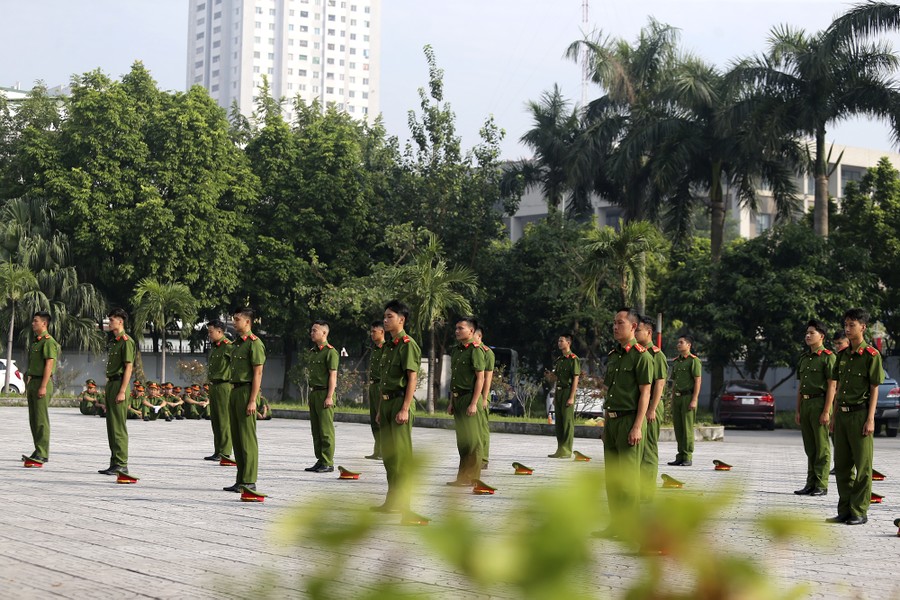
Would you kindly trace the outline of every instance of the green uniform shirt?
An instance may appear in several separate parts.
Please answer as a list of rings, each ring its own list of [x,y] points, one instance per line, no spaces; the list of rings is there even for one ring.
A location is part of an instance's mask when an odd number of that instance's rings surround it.
[[[485,354],[478,343],[469,342],[464,344],[457,344],[451,352],[451,387],[454,392],[472,391],[475,387],[476,373],[485,371]]]
[[[656,381],[662,379],[668,379],[668,363],[667,358],[661,349],[654,345],[649,350],[652,356],[654,363],[654,367],[653,380]]]
[[[417,342],[401,330],[391,341],[385,343],[382,350],[380,383],[382,392],[390,394],[406,390],[408,383],[408,371],[418,373],[421,363],[421,350]]]
[[[98,401],[100,396],[98,392],[95,392],[92,394],[84,390],[80,397],[80,401],[90,403],[92,404]]]
[[[805,352],[799,360],[797,368],[799,383],[799,390],[802,395],[815,396],[825,396],[829,380],[835,380],[835,374],[836,354],[821,347],[815,350]]]
[[[557,358],[554,368],[554,373],[556,377],[556,383],[557,389],[571,389],[575,376],[581,375],[580,362],[577,356],[573,353]]]
[[[266,358],[265,348],[261,339],[250,332],[237,338],[233,345],[233,350],[231,356],[231,383],[251,383],[253,378],[253,366],[264,365]]]
[[[618,344],[609,354],[605,383],[608,387],[604,408],[609,411],[618,411],[637,410],[640,396],[640,385],[651,384],[654,379],[654,361],[650,354],[633,339],[625,346]]]
[[[144,400],[146,396],[141,395],[137,396],[133,396],[130,400],[130,408],[140,411],[142,407],[143,400]]]
[[[31,346],[28,363],[27,376],[34,377],[42,377],[45,365],[45,361],[49,359],[54,359],[54,362],[51,374],[56,370],[58,354],[59,354],[59,345],[47,332],[34,341]]]
[[[881,356],[877,349],[863,342],[856,351],[851,350],[850,346],[838,353],[835,368],[836,377],[839,383],[837,402],[840,405],[856,404],[869,401],[870,395],[870,386],[883,384],[884,375]]]
[[[134,363],[136,351],[135,341],[123,332],[121,335],[117,336],[109,350],[106,372],[107,378],[124,375],[126,363]]]
[[[495,370],[495,355],[492,349],[485,344],[481,344],[481,348],[484,350],[485,356],[485,373],[492,372]],[[482,395],[485,400],[490,400],[490,392],[485,385]]]
[[[380,382],[382,374],[382,362],[386,349],[387,343],[383,342],[380,346],[373,346],[370,357],[369,368],[369,382],[372,384],[376,384]]]
[[[309,350],[310,354],[308,361],[309,375],[309,385],[314,388],[328,388],[329,380],[330,371],[337,371],[339,364],[339,355],[335,348],[329,344],[321,346],[317,346]]]
[[[686,357],[679,355],[674,360],[672,371],[672,375],[675,392],[680,394],[693,393],[695,378],[700,377],[702,373],[702,364],[699,358],[695,354],[690,354]]]
[[[220,341],[212,344],[209,354],[208,361],[208,376],[211,381],[230,381],[231,377],[231,356],[235,346],[228,339],[223,337]]]

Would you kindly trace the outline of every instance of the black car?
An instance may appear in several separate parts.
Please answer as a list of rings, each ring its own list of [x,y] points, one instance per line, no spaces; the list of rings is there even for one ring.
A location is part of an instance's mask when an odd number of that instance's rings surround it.
[[[771,430],[775,429],[775,405],[774,398],[766,383],[760,380],[731,380],[726,382],[715,398],[713,404],[714,422],[720,424],[757,424]]]
[[[896,380],[885,373],[884,383],[879,386],[879,392],[875,415],[875,431],[876,435],[884,426],[886,437],[897,437],[900,426],[900,389]]]

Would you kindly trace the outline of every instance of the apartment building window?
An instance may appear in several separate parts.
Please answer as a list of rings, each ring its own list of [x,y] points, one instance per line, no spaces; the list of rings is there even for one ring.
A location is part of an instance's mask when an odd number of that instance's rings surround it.
[[[260,15],[263,14],[263,9],[260,7],[256,7],[255,9],[255,13]]]
[[[308,60],[308,56],[304,54],[299,54],[301,55],[298,55],[299,60],[304,61]]]
[[[326,87],[326,93],[329,94],[333,94],[334,92],[334,88],[332,87]]]
[[[334,80],[334,73],[328,72],[330,73],[326,73],[326,79],[330,80]]]
[[[261,43],[261,37],[257,36],[254,37],[254,42],[257,44]]]
[[[196,11],[199,12],[205,10],[206,4],[204,3],[198,5]]]
[[[303,69],[298,69],[298,75],[303,77],[307,76],[307,70]]]
[[[215,28],[214,26],[213,33],[215,34],[219,34],[221,31],[221,26],[216,26]]]
[[[221,41],[217,40],[213,42],[213,48],[219,48],[221,44]]]
[[[351,27],[355,27],[357,24],[357,23],[356,19],[351,19],[350,24]]]
[[[314,42],[314,49],[316,50],[320,50],[321,48],[321,43],[319,42]]]
[[[355,41],[357,38],[356,34],[355,33],[351,33],[350,35],[350,39],[351,41]]]
[[[218,70],[214,70],[212,73],[212,77],[214,78],[219,77],[220,73],[220,71]]]
[[[269,11],[269,15],[271,16],[275,16],[276,14],[276,10],[274,9],[270,9]]]
[[[289,10],[289,16],[293,17],[294,15],[295,17],[295,10],[291,9],[293,10]]]
[[[261,25],[262,25],[260,21],[256,21],[255,24],[255,29],[261,29]]]
[[[330,65],[334,65],[335,64],[335,60],[332,58],[328,58],[326,61],[326,63]]]
[[[369,95],[369,93],[364,91],[362,93],[362,98],[364,99],[368,99]]]
[[[308,26],[302,25],[301,24],[299,31],[304,33],[307,32],[308,32]]]
[[[306,18],[309,16],[309,12],[307,11],[301,11],[300,14],[301,17]]]
[[[351,69],[355,69],[356,67],[356,63],[354,62],[350,62],[349,64],[349,68]]]
[[[255,58],[261,58],[261,53],[257,51],[254,51],[253,56]]]
[[[201,32],[197,34],[196,37],[197,40],[200,40],[204,38],[204,32]]]
[[[308,47],[308,40],[299,40],[299,46],[302,47]]]
[[[355,107],[352,105],[348,105],[348,110],[350,113],[354,113],[355,111]]]
[[[254,66],[253,69],[253,73],[260,73],[260,67],[258,66]]]
[[[356,12],[357,10],[357,5],[353,4],[355,5],[351,5],[351,12]]]
[[[270,66],[267,70],[267,73],[270,75],[274,74],[274,69],[271,67]]]
[[[214,19],[220,19],[223,12],[219,11],[214,14]]]
[[[220,60],[220,56],[217,55],[212,58],[212,63],[218,63]]]
[[[270,60],[274,60],[275,58],[275,54],[271,52],[269,53],[268,54],[268,59]]]
[[[335,30],[333,29],[328,29],[327,31],[327,35],[331,36],[335,36]]]
[[[354,48],[350,48],[350,52],[349,50],[350,55],[355,55],[356,53],[356,49]]]
[[[294,70],[291,68],[287,69],[287,75],[292,75],[294,74]]]
[[[288,55],[288,59],[289,61],[293,61],[294,59],[294,54],[290,53]]]
[[[772,214],[763,213],[756,216],[756,226],[757,234],[761,234],[770,229],[772,225]]]
[[[348,97],[351,98],[355,98],[355,91],[351,90],[350,90],[348,94]]]
[[[335,15],[328,15],[328,21],[333,22],[336,20]]]
[[[370,12],[370,8],[371,7],[367,6],[364,8],[364,12],[367,14],[371,13]]]
[[[269,23],[269,30],[275,30],[275,24],[273,23]]]
[[[195,69],[200,68],[203,66],[204,62],[205,61],[201,60],[194,63],[195,67]]]
[[[320,64],[320,57],[316,56],[314,56],[312,60],[313,64]]]
[[[199,75],[194,77],[194,83],[200,83],[202,80],[202,76]]]
[[[203,52],[204,48],[202,46],[196,48],[195,54],[200,54]]]
[[[300,91],[305,91],[307,87],[306,84],[300,84],[299,83],[298,88]]]
[[[367,78],[363,78],[362,84],[366,86],[369,85],[369,79]]]
[[[295,27],[293,24],[289,24],[288,26],[288,30],[290,31],[294,31]]]
[[[335,50],[335,44],[330,43],[328,44],[327,45],[327,49],[332,51]]]
[[[288,41],[288,45],[290,46],[294,46],[294,39],[289,39]]]

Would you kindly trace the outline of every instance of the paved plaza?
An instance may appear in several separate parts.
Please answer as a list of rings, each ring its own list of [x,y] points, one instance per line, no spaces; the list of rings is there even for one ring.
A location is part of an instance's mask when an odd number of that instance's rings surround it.
[[[264,504],[240,503],[238,495],[220,490],[233,482],[233,470],[201,459],[213,451],[208,421],[129,422],[131,472],[141,479],[137,485],[116,485],[115,479],[95,472],[109,464],[104,419],[82,416],[74,409],[52,409],[51,461],[42,469],[23,469],[19,456],[32,450],[26,408],[0,407],[0,501],[0,598],[151,598],[306,597],[310,575],[337,564],[350,597],[368,593],[367,582],[384,571],[409,582],[409,590],[444,598],[517,597],[513,589],[483,590],[429,553],[419,536],[421,530],[396,526],[380,529],[363,545],[332,556],[302,538],[291,545],[277,543],[275,534],[288,516],[319,498],[327,498],[329,513],[338,519],[359,506],[381,504],[387,486],[382,464],[361,458],[372,450],[370,429],[364,425],[337,423],[336,463],[363,474],[358,482],[339,481],[336,475],[303,472],[313,461],[308,420],[276,420],[259,423],[260,459],[259,488],[270,495]],[[688,493],[719,488],[725,476],[740,481],[745,491],[739,502],[715,523],[712,533],[725,545],[757,558],[771,574],[788,584],[808,582],[814,598],[900,598],[900,540],[891,521],[900,516],[900,439],[875,439],[875,467],[888,477],[874,486],[886,501],[871,507],[867,526],[822,526],[822,543],[797,542],[775,546],[753,527],[753,518],[769,511],[786,511],[817,521],[834,514],[837,500],[834,482],[824,498],[798,498],[791,493],[805,481],[805,458],[798,432],[727,431],[725,442],[697,443],[693,468],[660,468],[684,480],[687,489],[661,493]],[[496,535],[506,517],[531,490],[562,480],[569,473],[602,469],[602,446],[598,440],[576,440],[576,448],[595,458],[587,464],[545,458],[555,447],[554,438],[506,434],[492,435],[492,463],[484,478],[500,489],[495,496],[477,497],[443,485],[456,475],[457,455],[453,431],[415,428],[415,450],[429,453],[434,461],[414,503],[416,511],[439,519],[451,504],[462,502],[487,536]],[[647,564],[611,541],[594,541],[596,569],[582,575],[584,587],[602,597],[618,598],[640,575]],[[509,464],[516,459],[536,469],[534,477],[515,477]],[[736,465],[731,473],[717,473],[711,468],[714,457]],[[675,443],[660,444],[661,463],[674,458]],[[682,573],[667,573],[677,590]]]

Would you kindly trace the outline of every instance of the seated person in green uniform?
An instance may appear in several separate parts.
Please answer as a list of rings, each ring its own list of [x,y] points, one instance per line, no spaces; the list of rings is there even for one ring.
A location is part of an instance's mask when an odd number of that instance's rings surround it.
[[[142,404],[143,410],[143,420],[156,421],[161,415],[167,421],[172,421],[172,417],[166,401],[162,396],[160,388],[156,382],[149,382],[148,384],[150,395],[144,399]]]
[[[185,392],[182,398],[185,406],[185,417],[189,419],[201,419],[206,411],[208,403],[199,398],[199,385],[194,385],[185,387]]]
[[[184,404],[179,394],[176,394],[174,385],[170,382],[166,382],[162,387],[162,393],[172,417],[178,420],[184,420]]]
[[[127,419],[143,419],[143,403],[145,399],[144,388],[139,382],[136,382],[132,390],[131,395],[127,409]]]
[[[256,416],[257,420],[270,420],[272,417],[271,410],[267,400],[264,396],[260,395],[259,400],[257,404]]]
[[[198,384],[195,384],[191,387],[196,389],[197,399],[204,403],[204,409],[202,415],[203,419],[207,420],[211,420],[211,406],[209,392],[209,384],[205,384],[202,386]]]
[[[96,383],[93,379],[88,379],[85,384],[86,388],[82,393],[79,399],[79,406],[81,414],[94,416],[95,415],[105,417],[105,413],[106,409],[105,404],[100,401],[102,397],[97,390]]]

